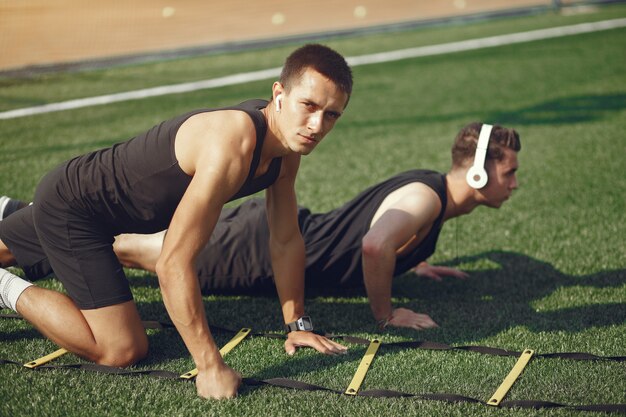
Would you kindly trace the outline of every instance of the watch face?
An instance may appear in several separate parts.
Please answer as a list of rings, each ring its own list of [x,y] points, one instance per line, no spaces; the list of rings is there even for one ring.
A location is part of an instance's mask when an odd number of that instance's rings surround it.
[[[297,320],[297,326],[299,330],[305,331],[309,331],[313,330],[313,327],[312,322],[309,316],[304,316]]]

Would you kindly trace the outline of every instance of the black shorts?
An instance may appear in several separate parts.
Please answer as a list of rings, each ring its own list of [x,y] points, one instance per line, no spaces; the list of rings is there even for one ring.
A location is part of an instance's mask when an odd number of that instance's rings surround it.
[[[253,293],[259,291],[271,290],[275,289],[269,249],[269,231],[264,201],[259,199],[250,199],[237,207],[223,209],[209,241],[196,258],[196,268],[201,290],[205,294]]]
[[[11,251],[29,279],[34,280],[53,274],[61,281],[72,300],[82,309],[94,309],[133,300],[128,281],[112,247],[114,239],[107,227],[71,207],[54,192],[55,170],[44,178],[38,187],[33,204],[12,214],[0,223],[0,238]]]

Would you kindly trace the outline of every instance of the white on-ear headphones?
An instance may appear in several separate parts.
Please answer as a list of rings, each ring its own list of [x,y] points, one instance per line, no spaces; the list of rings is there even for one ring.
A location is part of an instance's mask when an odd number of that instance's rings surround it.
[[[276,96],[275,101],[275,106],[276,112],[279,112],[281,107],[281,94],[280,94]]]
[[[493,126],[488,124],[483,124],[479,134],[473,166],[468,171],[466,175],[466,181],[473,189],[481,189],[487,184],[488,176],[484,166],[491,132]]]

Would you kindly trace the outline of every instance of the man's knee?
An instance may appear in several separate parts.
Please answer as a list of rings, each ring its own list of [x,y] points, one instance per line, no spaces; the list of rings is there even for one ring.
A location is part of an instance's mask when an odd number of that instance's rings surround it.
[[[130,341],[125,341],[121,343],[117,343],[113,346],[109,346],[102,351],[98,358],[94,359],[96,363],[115,367],[126,367],[134,364],[145,358],[148,353],[148,345],[147,336]]]
[[[131,365],[146,357],[148,350],[148,340],[145,330],[133,301],[128,301],[122,303],[93,309],[81,310],[90,328],[95,340],[88,354],[90,360],[100,364],[119,367],[123,367]]]

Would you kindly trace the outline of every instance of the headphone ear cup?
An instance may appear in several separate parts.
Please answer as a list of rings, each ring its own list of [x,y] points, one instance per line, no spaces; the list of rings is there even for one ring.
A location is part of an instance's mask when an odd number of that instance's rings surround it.
[[[476,166],[472,166],[468,171],[466,175],[466,181],[472,188],[477,189],[481,189],[486,185],[488,181],[488,177],[487,173],[483,167]]]

